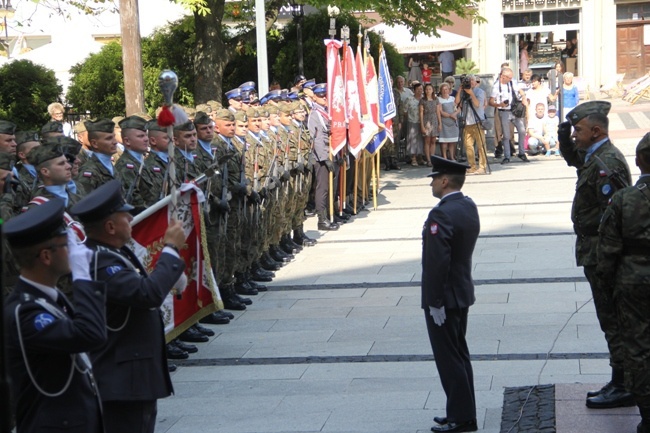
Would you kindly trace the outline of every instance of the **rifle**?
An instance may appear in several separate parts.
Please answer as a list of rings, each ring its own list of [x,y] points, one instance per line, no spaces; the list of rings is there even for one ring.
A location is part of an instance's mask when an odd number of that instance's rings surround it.
[[[240,169],[240,185],[246,185],[247,182],[245,170],[246,162],[246,158],[247,144],[244,139],[242,142],[242,153]],[[241,204],[241,213],[246,220],[246,212],[247,196],[245,192]]]
[[[255,143],[254,165],[253,180],[253,190],[259,193],[259,176],[258,172],[259,168],[259,147],[262,146],[258,143]],[[255,219],[256,225],[259,220],[259,203],[255,203],[253,213]]]
[[[139,181],[141,177],[141,175],[144,165],[144,161],[141,161],[139,169],[137,175],[136,173],[136,177],[134,180],[131,184],[125,198],[125,203],[130,203],[130,200],[132,196],[135,186]]]
[[[228,170],[227,161],[223,162],[222,179],[223,179],[222,183],[221,200],[227,202],[229,193],[228,188]],[[223,222],[220,227],[223,235],[225,235],[227,231],[228,212],[222,212]]]
[[[302,184],[304,180],[304,160],[303,156],[301,152],[302,136],[302,132],[303,124],[301,121],[299,130],[298,141],[298,147],[297,162],[298,166],[303,166],[303,170],[298,172],[297,183],[298,181],[298,191],[302,194]]]
[[[617,190],[625,188],[629,185],[627,179],[618,171],[614,171],[610,170],[604,162],[598,156],[594,155],[594,157],[598,165],[603,171],[610,180],[612,184]]]
[[[289,168],[290,164],[289,159],[290,145],[289,145],[291,133],[290,131],[287,131],[287,137],[284,154],[284,168],[285,170],[290,172],[291,169]],[[286,190],[285,192],[288,197],[289,191],[289,187],[290,179],[289,179],[286,184]]]

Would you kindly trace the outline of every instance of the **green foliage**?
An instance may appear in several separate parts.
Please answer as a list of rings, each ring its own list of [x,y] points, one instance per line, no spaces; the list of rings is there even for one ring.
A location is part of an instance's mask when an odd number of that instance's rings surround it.
[[[305,76],[309,78],[315,78],[317,82],[325,82],[327,77],[326,66],[326,54],[324,40],[329,38],[329,18],[326,10],[322,8],[319,12],[304,17],[302,26],[303,42],[303,61]],[[285,27],[281,34],[281,39],[277,41],[276,46],[277,54],[273,57],[275,60],[271,69],[272,73],[271,80],[278,80],[283,87],[290,87],[298,71],[297,35],[295,21]],[[354,16],[347,14],[341,14],[336,19],[337,34],[339,39],[341,27],[347,25],[350,29],[351,36],[350,44],[353,45],[355,54],[358,47],[358,40],[357,33],[360,27],[360,23]],[[404,70],[404,59],[391,44],[383,43],[390,71],[394,75],[401,74]],[[376,69],[378,64],[380,37],[373,32],[368,32],[370,43],[370,51],[375,61]]]
[[[59,101],[62,89],[58,83],[53,71],[26,60],[10,62],[0,67],[0,118],[10,120],[16,124],[20,130],[33,129],[40,129],[50,118],[47,112],[47,107],[50,103]]]
[[[72,75],[71,83],[67,95],[67,99],[77,112],[90,112],[93,117],[112,117],[123,114],[125,109],[124,82],[121,45],[112,41],[101,49],[100,53],[92,54],[83,62],[72,67],[70,71]]]
[[[461,58],[456,61],[456,68],[455,73],[459,75],[466,74],[476,74],[480,71],[476,66],[475,62],[469,59]]]

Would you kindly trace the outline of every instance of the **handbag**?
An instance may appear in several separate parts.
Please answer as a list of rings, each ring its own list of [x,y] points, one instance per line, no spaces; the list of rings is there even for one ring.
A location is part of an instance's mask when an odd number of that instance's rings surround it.
[[[511,113],[517,118],[523,118],[526,112],[526,108],[522,101],[518,99],[511,84],[509,83],[511,87],[512,100],[511,105]]]

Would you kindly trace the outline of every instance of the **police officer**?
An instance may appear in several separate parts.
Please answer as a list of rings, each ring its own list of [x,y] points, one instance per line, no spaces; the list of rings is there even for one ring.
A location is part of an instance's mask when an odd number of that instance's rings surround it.
[[[592,291],[596,313],[608,345],[612,375],[611,381],[601,389],[587,393],[587,406],[591,408],[608,408],[634,405],[633,396],[626,391],[624,384],[625,371],[624,367],[625,351],[616,313],[615,305],[610,295],[612,291],[596,274],[598,233],[598,227],[604,211],[610,199],[616,190],[631,183],[631,179],[628,166],[623,155],[608,139],[608,114],[611,107],[611,103],[604,101],[589,101],[578,106],[567,114],[568,121],[559,125],[558,134],[562,155],[569,166],[576,167],[578,177],[571,216],[576,236],[576,257],[578,266],[583,266],[584,272]],[[571,126],[575,130],[571,134]]]
[[[650,132],[639,141],[636,150],[636,163],[641,171],[641,176],[635,185],[622,189],[614,194],[602,217],[599,229],[598,260],[596,272],[611,298],[615,300],[621,337],[626,350],[625,365],[625,387],[633,394],[643,421],[637,426],[637,433],[650,433],[650,372],[647,367],[650,356],[650,335],[647,331],[650,327],[650,297],[647,289],[650,281],[650,263],[648,259],[650,248]]]
[[[430,211],[423,228],[422,277],[422,305],[429,337],[440,379],[447,398],[446,417],[437,417],[433,420],[438,424],[430,429],[435,432],[469,432],[477,430],[476,415],[476,401],[474,392],[473,373],[468,347],[465,339],[469,308],[475,301],[474,287],[471,273],[473,252],[480,230],[479,216],[475,203],[461,192],[469,166],[433,156],[433,169],[430,175],[432,194],[441,201]]]
[[[20,279],[6,301],[4,315],[7,334],[7,360],[13,395],[13,405],[18,433],[39,432],[55,429],[63,431],[103,432],[101,408],[90,362],[85,352],[101,347],[106,342],[105,283],[91,281],[89,272],[92,253],[67,233],[63,219],[64,205],[62,200],[53,199],[14,218],[4,225],[3,230],[21,270]],[[74,306],[55,287],[57,280],[72,270]]]
[[[115,180],[102,185],[74,206],[72,212],[83,222],[88,238],[86,244],[94,253],[91,267],[93,280],[107,283],[107,317],[108,343],[91,352],[103,405],[107,433],[116,433],[140,431],[153,433],[155,426],[157,399],[169,396],[173,390],[167,367],[164,346],[164,329],[160,307],[167,295],[175,287],[182,290],[185,265],[178,252],[185,242],[185,237],[180,221],[171,221],[163,239],[164,247],[152,273],[148,273],[133,252],[125,245],[131,239],[130,212],[134,208],[125,203],[121,193],[121,184]]]
[[[114,132],[115,128],[115,124],[110,119],[101,119],[94,121],[86,121],[85,125],[88,132],[88,137],[92,151],[92,155],[87,160],[80,168],[76,180],[82,195],[88,194],[95,190],[100,186],[115,179],[112,157],[117,151],[117,140]]]

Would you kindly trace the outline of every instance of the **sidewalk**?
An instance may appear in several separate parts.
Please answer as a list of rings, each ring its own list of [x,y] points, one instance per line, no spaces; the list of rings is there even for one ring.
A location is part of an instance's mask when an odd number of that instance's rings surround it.
[[[310,432],[401,433],[430,432],[432,417],[444,415],[445,399],[432,357],[420,306],[421,231],[428,212],[437,201],[431,194],[427,168],[410,168],[382,173],[378,209],[361,213],[337,232],[317,232],[314,218],[307,221],[308,235],[319,240],[317,246],[303,250],[295,261],[278,272],[268,291],[253,298],[254,304],[228,325],[211,327],[218,333],[173,374],[176,396],[159,401],[157,433],[212,432]],[[639,419],[636,408],[596,411],[584,408],[585,390],[605,384],[609,375],[606,343],[596,320],[590,290],[582,272],[575,264],[570,210],[576,178],[575,172],[559,157],[536,156],[529,165],[515,160],[505,167],[490,159],[493,175],[469,176],[463,191],[477,202],[481,218],[481,234],[473,257],[477,302],[469,311],[468,341],[474,367],[479,429],[488,433],[537,431],[541,429],[524,430],[525,416],[516,427],[501,421],[503,413],[520,409],[504,408],[504,389],[554,383],[555,402],[540,404],[545,416],[554,418],[556,432],[634,432]],[[635,180],[639,175],[634,163],[634,149],[641,136],[650,128],[650,116],[632,112],[639,134],[614,140],[626,156]],[[623,131],[625,109],[611,115],[612,136]]]

